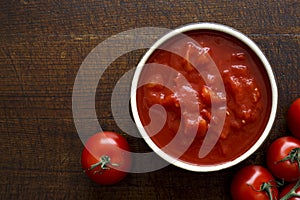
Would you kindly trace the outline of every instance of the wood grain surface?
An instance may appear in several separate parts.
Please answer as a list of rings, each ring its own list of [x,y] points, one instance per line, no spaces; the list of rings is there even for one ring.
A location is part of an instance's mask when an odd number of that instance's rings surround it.
[[[0,164],[0,199],[201,199],[205,200],[230,199],[229,187],[232,176],[238,169],[249,164],[265,164],[265,152],[271,142],[278,137],[288,134],[285,117],[288,106],[296,98],[300,96],[300,60],[299,56],[300,32],[300,2],[296,0],[277,1],[273,0],[247,0],[243,1],[207,0],[200,1],[186,0],[180,1],[174,0],[170,1],[154,0],[146,1],[128,0],[110,1],[80,0],[2,0],[0,4],[0,148],[1,155]],[[75,127],[72,111],[72,94],[74,82],[78,71],[86,56],[100,43],[111,36],[127,30],[149,26],[154,27],[173,28],[194,22],[215,22],[228,25],[245,33],[258,44],[269,60],[275,73],[279,91],[279,100],[277,117],[269,137],[258,151],[242,163],[229,169],[211,173],[198,173],[186,171],[171,165],[157,171],[146,173],[133,173],[128,175],[125,180],[116,185],[108,187],[99,186],[91,182],[81,171],[80,157],[83,146]],[[116,131],[125,135],[124,131],[116,124],[112,114],[110,104],[111,94],[115,85],[122,75],[135,66],[146,50],[140,49],[122,55],[110,65],[100,79],[95,96],[97,119],[104,130]],[[127,136],[133,151],[150,151],[143,140]],[[125,122],[129,116],[125,115],[123,116]],[[90,127],[91,133],[96,127]]]

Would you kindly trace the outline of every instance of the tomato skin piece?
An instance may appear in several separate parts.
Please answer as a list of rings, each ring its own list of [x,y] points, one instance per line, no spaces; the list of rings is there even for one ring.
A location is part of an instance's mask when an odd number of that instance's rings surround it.
[[[290,136],[286,136],[277,139],[271,144],[267,152],[267,164],[268,168],[274,176],[275,176],[280,179],[282,179],[286,182],[290,182],[297,181],[300,177],[300,173],[297,161],[296,159],[293,163],[290,160],[282,161],[285,157],[287,157],[292,150],[296,148],[300,148],[300,140]]]
[[[293,135],[299,139],[300,139],[300,98],[297,98],[290,106],[288,110],[287,117],[287,122],[289,129],[292,133]]]
[[[101,185],[111,185],[119,182],[126,177],[127,174],[130,170],[132,159],[129,150],[129,145],[127,141],[124,137],[117,133],[113,132],[101,132],[93,135],[86,141],[85,146],[82,152],[81,158],[81,162],[82,168],[87,176],[93,181]],[[110,163],[106,165],[107,169],[101,169],[101,166],[98,166],[92,169],[91,166],[99,162],[101,157],[103,156],[110,159]]]
[[[271,185],[270,190],[271,195],[273,200],[278,199],[278,189],[277,189],[275,180],[271,173],[265,168],[261,166],[257,165],[252,165],[245,167],[239,171],[237,173],[234,177],[231,184],[231,195],[233,200],[269,200],[270,198],[267,192],[265,191],[260,191],[261,189],[262,184],[267,183]]]

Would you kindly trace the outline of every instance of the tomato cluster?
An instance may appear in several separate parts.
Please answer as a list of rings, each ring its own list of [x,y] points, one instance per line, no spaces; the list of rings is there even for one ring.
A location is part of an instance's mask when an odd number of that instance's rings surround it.
[[[287,119],[289,128],[294,136],[287,136],[279,138],[271,144],[267,152],[266,167],[255,165],[248,166],[240,170],[235,176],[232,181],[231,188],[231,192],[233,200],[256,200],[265,199],[276,200],[280,198],[282,200],[293,200],[300,199],[300,115],[300,97],[289,107]],[[109,185],[114,184],[124,179],[127,174],[130,170],[132,159],[129,152],[129,145],[126,138],[114,132],[102,132],[94,135],[88,139],[82,152],[81,160],[82,168],[89,178],[95,182],[102,185]],[[281,187],[280,193],[277,189]],[[286,183],[283,188],[283,181]]]
[[[231,195],[234,200],[276,200],[278,199],[283,200],[293,200],[300,199],[300,125],[300,97],[291,104],[291,105],[288,111],[287,118],[288,126],[293,136],[288,136],[280,137],[271,144],[266,154],[266,167],[258,165],[252,165],[245,167],[238,172],[237,172],[232,181],[231,186]]]

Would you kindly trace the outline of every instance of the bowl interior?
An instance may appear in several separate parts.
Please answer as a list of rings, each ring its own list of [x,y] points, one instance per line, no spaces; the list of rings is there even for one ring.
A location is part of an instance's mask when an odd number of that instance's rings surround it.
[[[227,26],[210,23],[198,23],[181,27],[169,33],[160,39],[148,50],[139,63],[133,78],[131,92],[131,105],[132,113],[138,129],[144,139],[151,149],[168,162],[182,168],[193,171],[205,172],[219,170],[230,167],[244,160],[257,150],[267,137],[270,131],[275,118],[278,98],[276,82],[271,66],[262,52],[254,42],[242,33]],[[251,129],[256,133],[249,143],[241,143],[250,139],[250,135],[239,138],[233,134],[222,140],[226,128],[233,118],[230,114],[237,119],[236,129],[231,129],[227,132],[244,132]],[[202,113],[201,118],[207,122],[203,137],[199,139],[200,126],[203,121],[199,120],[196,127],[190,126],[188,121],[200,119],[190,114],[194,110],[198,113]],[[247,118],[244,100],[248,98],[260,103],[249,103],[248,109],[252,108],[252,115],[260,116],[261,122]],[[169,108],[167,104],[155,101],[153,95],[159,95],[160,100],[169,97],[177,100]],[[230,61],[230,69],[220,67],[223,59],[228,54],[231,60],[234,54],[235,61]],[[180,120],[172,121],[173,112],[178,109],[180,113]],[[200,74],[201,79],[194,81],[191,77],[195,70]],[[182,72],[180,68],[168,67],[180,62],[185,64]],[[234,83],[243,83],[251,85],[243,88],[234,88]],[[174,125],[176,135],[167,136]],[[210,97],[209,102],[205,99],[204,94],[207,89]],[[225,152],[222,157],[217,155],[218,148]],[[237,150],[234,155],[226,156],[233,148]],[[250,57],[251,62],[245,62],[243,56]],[[216,83],[210,83],[211,79],[223,80]],[[193,82],[202,82],[201,87],[195,86]],[[242,67],[249,65],[257,67],[247,68],[248,72]],[[239,48],[246,50],[244,54],[239,54]],[[237,148],[242,144],[246,144],[245,148]],[[239,97],[241,93],[245,93],[243,98]],[[146,102],[147,106],[143,106],[141,102]],[[206,103],[206,107],[197,106]],[[185,87],[190,92],[183,92]],[[227,39],[232,42],[225,44]],[[214,91],[217,98],[213,99]],[[214,41],[209,40],[213,35]],[[231,49],[238,53],[231,53]],[[171,80],[168,85],[166,79]],[[206,115],[203,110],[209,111]],[[182,61],[184,57],[188,62]],[[233,101],[238,103],[230,105]],[[238,113],[241,108],[243,112]],[[252,85],[251,80],[254,80]]]

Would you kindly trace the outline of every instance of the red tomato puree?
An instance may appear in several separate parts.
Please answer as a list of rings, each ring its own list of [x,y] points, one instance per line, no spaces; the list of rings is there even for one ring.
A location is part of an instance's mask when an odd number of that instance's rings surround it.
[[[165,110],[166,118],[161,130],[147,129],[148,134],[156,145],[161,148],[170,143],[177,133],[182,132],[185,138],[189,138],[189,134],[192,127],[197,127],[196,135],[185,151],[181,153],[179,159],[184,162],[200,165],[215,165],[233,160],[248,150],[261,135],[266,125],[270,111],[271,97],[270,86],[266,72],[260,60],[246,45],[229,35],[214,31],[203,30],[184,33],[190,37],[190,41],[180,36],[176,36],[163,44],[160,49],[154,51],[146,63],[164,64],[178,73],[166,73],[156,67],[145,65],[139,79],[148,81],[137,89],[137,100],[138,112],[142,123],[145,127],[151,123],[159,125],[161,116],[150,115],[149,110],[153,105],[160,104]],[[204,158],[199,158],[198,154],[208,129],[212,125],[211,121],[219,116],[212,116],[211,109],[212,102],[225,102],[226,112],[224,125],[217,142],[211,151]],[[215,94],[211,89],[208,82],[216,81],[216,76],[207,72],[205,80],[198,70],[204,71],[210,68],[214,63],[217,68],[224,84],[226,94]],[[185,141],[184,137],[174,145],[163,150],[171,156],[177,156],[176,151]],[[181,52],[183,56],[177,55],[165,49],[176,49]],[[197,68],[190,63],[191,58],[196,62]],[[208,56],[198,56],[202,54],[209,55],[213,62],[207,60]],[[183,105],[188,108],[186,112],[182,112]],[[190,84],[185,84],[185,79]]]

